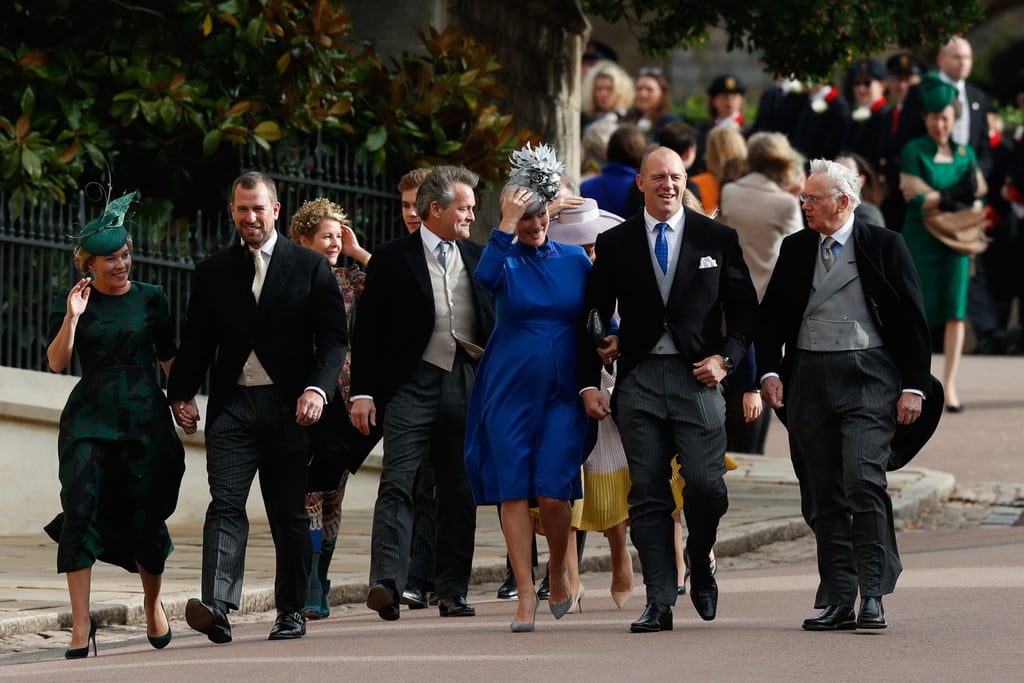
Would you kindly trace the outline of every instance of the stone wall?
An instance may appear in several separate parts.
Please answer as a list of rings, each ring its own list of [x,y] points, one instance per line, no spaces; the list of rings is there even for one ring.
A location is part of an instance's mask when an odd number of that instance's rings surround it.
[[[0,492],[0,536],[35,534],[60,511],[57,446],[60,413],[77,377],[0,367]],[[206,479],[204,439],[202,429],[189,437],[178,431],[186,448],[186,470],[176,511],[170,519],[171,523],[197,522],[203,520],[210,497]],[[379,449],[350,481],[346,490],[345,507],[356,509],[371,508],[375,499],[380,465]],[[257,477],[248,500],[247,510],[251,519],[262,520],[265,516]],[[198,397],[201,414],[206,415],[205,397]]]

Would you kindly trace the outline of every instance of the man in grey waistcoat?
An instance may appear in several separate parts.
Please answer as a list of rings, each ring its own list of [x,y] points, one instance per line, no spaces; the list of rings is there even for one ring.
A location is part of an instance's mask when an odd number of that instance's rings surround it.
[[[786,238],[760,308],[754,346],[763,397],[788,423],[791,458],[800,484],[802,511],[816,538],[820,582],[814,606],[823,611],[803,622],[803,629],[815,631],[886,628],[881,597],[892,592],[902,568],[897,549],[886,476],[892,442],[898,426],[917,422],[931,386],[929,340],[918,276],[901,235],[854,219],[854,210],[860,201],[857,174],[831,161],[815,159],[801,199],[809,228]],[[861,598],[859,613],[853,613],[858,591]]]
[[[386,620],[398,620],[400,597],[406,588],[409,571],[415,485],[418,471],[428,461],[434,470],[437,499],[434,575],[440,617],[475,616],[475,608],[466,601],[475,540],[476,508],[464,466],[467,403],[479,358],[495,324],[490,295],[472,278],[483,248],[468,238],[474,217],[476,175],[463,167],[437,166],[428,173],[419,188],[415,205],[423,224],[415,231],[377,248],[370,263],[354,326],[351,366],[352,424],[365,434],[378,422],[383,428],[384,449],[382,470],[372,526],[370,575],[367,605]]]
[[[672,630],[677,591],[672,512],[675,505],[670,485],[673,458],[677,456],[686,485],[683,491],[691,580],[690,599],[701,619],[712,621],[717,615],[718,590],[709,559],[720,520],[728,508],[724,458],[726,446],[725,403],[721,382],[748,349],[756,321],[757,299],[735,230],[682,206],[687,176],[681,156],[664,146],[647,153],[636,181],[644,197],[644,210],[597,237],[595,263],[588,277],[585,310],[595,309],[604,322],[618,312],[619,334],[607,338],[609,359],[617,363],[617,381],[610,406],[598,389],[600,366],[596,353],[587,353],[579,360],[577,381],[589,416],[598,420],[612,416],[620,431],[632,485],[628,494],[631,538],[639,553],[647,596],[644,613],[630,625],[631,632],[646,633]]]

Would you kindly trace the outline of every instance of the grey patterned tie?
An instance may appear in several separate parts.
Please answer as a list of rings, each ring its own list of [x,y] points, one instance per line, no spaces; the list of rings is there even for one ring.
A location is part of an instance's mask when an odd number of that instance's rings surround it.
[[[438,250],[437,254],[438,260],[444,270],[446,271],[448,266],[451,251],[452,247],[452,243],[448,241],[441,241],[438,246]]]
[[[830,271],[835,263],[835,253],[833,250],[833,246],[836,242],[830,235],[823,240],[821,255],[821,258],[826,271]]]

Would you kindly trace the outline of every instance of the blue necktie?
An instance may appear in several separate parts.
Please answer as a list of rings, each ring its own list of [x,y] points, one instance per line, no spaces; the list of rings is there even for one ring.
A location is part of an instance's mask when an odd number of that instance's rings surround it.
[[[668,248],[667,239],[665,235],[665,230],[669,227],[667,223],[656,223],[656,228],[658,232],[655,244],[655,255],[658,263],[663,273],[667,273],[668,263]]]

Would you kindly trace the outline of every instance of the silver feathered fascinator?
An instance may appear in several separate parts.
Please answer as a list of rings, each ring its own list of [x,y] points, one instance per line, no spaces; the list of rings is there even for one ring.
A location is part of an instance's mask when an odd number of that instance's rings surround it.
[[[510,157],[511,171],[507,186],[518,186],[528,189],[534,193],[535,201],[527,208],[526,213],[533,213],[541,209],[543,205],[554,200],[558,194],[561,184],[561,177],[565,167],[563,162],[558,160],[554,146],[544,144],[534,147],[528,142],[525,147],[513,152]]]

